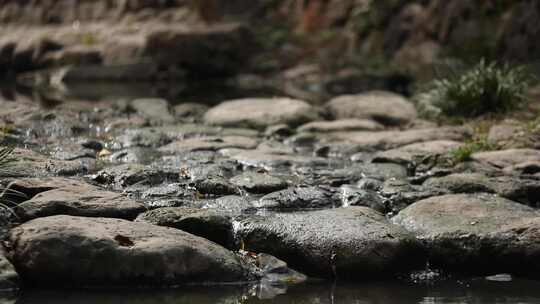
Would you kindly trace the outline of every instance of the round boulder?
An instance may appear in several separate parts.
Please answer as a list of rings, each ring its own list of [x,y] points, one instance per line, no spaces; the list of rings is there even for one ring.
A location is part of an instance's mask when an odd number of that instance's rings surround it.
[[[291,267],[312,276],[342,278],[357,280],[366,280],[375,277],[387,277],[425,265],[424,252],[423,248],[413,235],[403,229],[388,222],[383,215],[367,207],[351,207],[317,211],[286,213],[279,213],[264,217],[260,216],[251,216],[241,221],[236,225],[238,234],[242,239],[247,250],[272,254],[288,263]]]
[[[526,232],[529,227],[523,224],[539,217],[537,212],[533,208],[490,194],[482,193],[480,194],[454,194],[432,197],[417,202],[406,208],[393,218],[394,223],[402,226],[415,234],[426,243],[430,253],[430,262],[433,266],[455,271],[479,274],[529,272],[528,269],[540,269],[539,259],[540,255],[540,235],[536,229],[536,234],[529,231],[529,243],[522,240],[518,242],[522,230]],[[527,244],[525,246],[515,246],[517,243]]]
[[[328,102],[327,106],[330,112],[335,118],[342,119],[348,118],[373,119],[385,125],[398,125],[410,122],[416,118],[417,114],[414,105],[402,96],[394,93],[382,91],[373,91],[355,95],[344,95],[334,98]]]
[[[248,98],[235,100],[226,101],[209,110],[204,116],[204,122],[211,124],[225,126],[242,126],[263,129],[271,125],[284,124],[292,126],[296,126],[319,118],[317,110],[313,107],[304,101],[287,98]]]

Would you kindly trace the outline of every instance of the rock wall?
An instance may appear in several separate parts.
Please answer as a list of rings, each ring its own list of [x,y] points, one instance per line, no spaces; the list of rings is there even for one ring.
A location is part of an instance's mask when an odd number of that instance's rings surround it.
[[[0,3],[0,23],[46,24],[53,24],[68,23],[76,21],[83,22],[117,18],[128,14],[132,14],[141,17],[157,13],[157,18],[162,11],[171,10],[183,7],[187,4],[188,0],[80,0],[76,1],[68,0],[2,0]]]
[[[540,58],[540,46],[537,42],[540,37],[540,2],[533,0],[481,0],[477,1],[463,0],[448,1],[444,0],[392,0],[386,1],[364,0],[312,0],[308,1],[290,0],[283,0],[277,12],[288,16],[296,30],[305,33],[313,33],[318,30],[330,28],[354,37],[356,50],[363,54],[378,55],[384,54],[388,58],[397,59],[400,64],[429,62],[439,55],[456,57],[461,59],[496,58],[503,58],[514,61],[530,61]],[[315,2],[321,3],[319,12],[314,12],[313,5],[308,5]],[[314,22],[320,23],[315,27]]]

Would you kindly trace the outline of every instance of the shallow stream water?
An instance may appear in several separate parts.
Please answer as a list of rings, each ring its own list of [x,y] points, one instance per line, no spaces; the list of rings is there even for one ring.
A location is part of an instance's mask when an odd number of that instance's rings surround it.
[[[27,290],[16,297],[3,299],[0,303],[35,304],[142,304],[209,304],[214,303],[227,304],[246,303],[311,304],[437,304],[459,304],[463,303],[486,304],[504,304],[508,303],[533,304],[540,303],[540,282],[523,280],[501,281],[490,281],[483,278],[460,281],[453,280],[431,284],[419,284],[392,282],[362,283],[352,284],[329,284],[313,283],[290,287],[288,290],[278,289],[271,290],[254,287],[219,287],[213,286],[171,290],[148,290],[144,291],[124,290],[99,291],[91,290],[75,291],[49,290],[45,291],[37,290]]]

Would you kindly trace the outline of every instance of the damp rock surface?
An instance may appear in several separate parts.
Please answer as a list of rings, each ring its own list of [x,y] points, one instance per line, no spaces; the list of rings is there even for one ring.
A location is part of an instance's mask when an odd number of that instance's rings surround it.
[[[43,286],[61,284],[65,286],[81,287],[90,286],[143,286],[147,285],[168,286],[197,282],[234,282],[248,279],[248,275],[241,261],[231,252],[217,244],[174,228],[160,227],[152,224],[115,219],[78,217],[61,215],[37,219],[26,223],[12,230],[8,238],[11,245],[9,256],[20,274],[27,283]]]
[[[333,277],[360,280],[367,278],[357,274],[361,273],[373,277],[390,277],[394,274],[414,268],[425,262],[423,248],[413,235],[387,221],[383,215],[369,208],[363,207],[351,207],[328,210],[300,212],[296,213],[279,213],[267,217],[253,216],[241,221],[238,232],[248,250],[269,253],[285,261],[293,268],[312,276],[329,278]]]

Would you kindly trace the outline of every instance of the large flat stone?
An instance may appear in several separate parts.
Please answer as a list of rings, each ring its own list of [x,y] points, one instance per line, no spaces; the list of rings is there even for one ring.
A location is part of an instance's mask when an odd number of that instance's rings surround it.
[[[166,153],[183,153],[197,151],[215,151],[220,149],[231,148],[254,149],[258,144],[258,140],[249,137],[237,136],[224,136],[222,137],[208,137],[194,138],[183,140],[179,140],[159,148],[159,151]]]
[[[494,273],[526,273],[536,275],[540,265],[538,261],[540,254],[540,235],[536,226],[526,226],[527,222],[539,223],[538,219],[539,213],[533,208],[490,194],[454,194],[432,197],[415,203],[400,212],[392,221],[414,233],[427,244],[430,254],[430,264],[434,267],[441,267],[451,271],[459,271],[485,274]],[[528,232],[527,238],[522,238],[520,230]]]
[[[347,141],[356,144],[359,150],[370,150],[368,149],[385,150],[392,149],[411,144],[439,140],[462,141],[470,136],[470,131],[464,127],[443,127],[439,128],[413,129],[402,131],[388,131],[372,132],[368,131],[348,132],[339,132],[329,133],[329,139],[334,140]]]
[[[246,249],[257,252],[267,252],[287,262],[290,266],[311,276],[346,278],[357,280],[365,280],[377,277],[390,277],[397,273],[424,266],[425,261],[422,247],[413,235],[387,221],[383,215],[369,208],[363,207],[349,207],[330,210],[274,214],[270,216],[262,217],[253,216],[241,221],[238,226],[238,235],[243,239]]]
[[[121,194],[104,190],[88,184],[82,184],[75,186],[67,186],[42,192],[34,196],[30,199],[18,205],[15,210],[21,219],[26,220],[55,215],[67,215],[97,217],[109,217],[116,218],[133,219],[140,213],[145,211],[144,205],[128,198]]]
[[[521,164],[525,163],[536,162],[536,163],[540,162],[540,150],[530,149],[510,149],[506,150],[496,151],[479,152],[471,154],[471,159],[480,162],[488,164],[502,169],[507,168]]]
[[[163,286],[209,282],[232,282],[248,280],[248,276],[241,262],[233,253],[210,241],[173,228],[162,227],[140,222],[136,223],[119,219],[75,217],[62,215],[37,219],[26,223],[12,230],[8,239],[10,246],[9,256],[25,282],[30,285],[41,286],[83,287],[146,286],[150,285]]]

